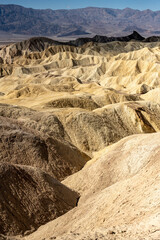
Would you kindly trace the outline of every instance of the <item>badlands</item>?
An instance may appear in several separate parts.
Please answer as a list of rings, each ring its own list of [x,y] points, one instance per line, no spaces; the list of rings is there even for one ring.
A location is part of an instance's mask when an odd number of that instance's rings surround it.
[[[0,239],[5,240],[76,240],[123,240],[160,239],[160,77],[160,39],[152,37],[146,40],[134,32],[131,37],[105,42],[98,36],[93,40],[81,39],[67,43],[62,43],[45,38],[35,38],[1,47],[0,54],[0,188]]]

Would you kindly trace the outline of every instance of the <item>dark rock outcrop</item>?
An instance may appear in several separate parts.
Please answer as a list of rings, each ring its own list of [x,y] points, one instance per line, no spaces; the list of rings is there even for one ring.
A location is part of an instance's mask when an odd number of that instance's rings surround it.
[[[46,173],[38,169],[27,166],[14,165],[5,163],[0,163],[0,228],[0,234],[7,234],[13,235],[22,234],[27,231],[32,231],[36,229],[41,225],[47,222],[60,216],[76,206],[77,200],[80,196],[75,192],[66,187]]]

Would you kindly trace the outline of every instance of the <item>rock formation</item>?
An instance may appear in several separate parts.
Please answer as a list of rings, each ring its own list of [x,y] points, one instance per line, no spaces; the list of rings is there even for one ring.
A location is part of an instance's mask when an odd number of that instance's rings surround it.
[[[60,235],[57,239],[83,239],[84,237],[87,239],[116,239],[139,239],[143,238],[158,239],[159,233],[159,187],[160,183],[159,176],[159,140],[160,134],[158,133],[142,135],[135,135],[128,137],[113,145],[108,147],[97,154],[95,158],[89,162],[83,170],[65,180],[64,183],[79,191],[81,195],[79,206],[57,219],[39,228],[38,231],[30,235],[26,240],[30,240],[43,239],[47,240]]]
[[[85,239],[91,240],[102,239],[159,239],[159,166],[160,96],[160,72],[159,67],[160,59],[159,42],[148,40],[139,39],[135,42],[120,38],[113,42],[109,42],[103,37],[96,36],[95,41],[79,43],[59,43],[45,38],[33,39],[3,47],[0,51],[1,61],[0,65],[2,72],[0,79],[0,198],[0,238],[12,240],[47,240],[56,239],[60,240]],[[135,31],[130,37],[141,38]]]
[[[0,197],[0,232],[3,234],[9,234],[14,235],[27,232],[25,231],[32,231],[49,220],[56,218],[63,214],[71,209],[76,206],[79,195],[66,187],[46,173],[41,171],[38,169],[29,166],[19,165],[15,165],[4,163],[0,163],[0,186],[1,190]]]

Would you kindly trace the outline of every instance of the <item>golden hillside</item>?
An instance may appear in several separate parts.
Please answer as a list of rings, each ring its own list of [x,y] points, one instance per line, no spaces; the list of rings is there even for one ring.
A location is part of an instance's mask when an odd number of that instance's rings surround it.
[[[160,185],[159,176],[160,97],[160,43],[129,41],[130,42],[88,43],[78,47],[66,45],[53,45],[45,43],[42,48],[28,47],[21,44],[14,44],[4,47],[0,50],[0,149],[0,174],[2,189],[0,200],[0,236],[4,240],[6,235],[10,235],[11,239],[40,240],[62,239],[66,240],[125,239],[160,239],[159,224],[159,189]],[[21,216],[17,211],[23,212]],[[12,221],[14,226],[10,227]]]

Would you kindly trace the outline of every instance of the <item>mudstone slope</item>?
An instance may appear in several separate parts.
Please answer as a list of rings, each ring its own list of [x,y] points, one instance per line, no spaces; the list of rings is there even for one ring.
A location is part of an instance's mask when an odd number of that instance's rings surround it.
[[[45,38],[37,38],[3,47],[0,51],[1,62],[0,67],[0,176],[1,191],[0,196],[0,238],[5,239],[41,240],[62,239],[66,240],[73,239],[81,240],[110,239],[160,239],[159,224],[159,168],[160,94],[160,43],[155,41],[133,40],[106,42],[90,41],[80,45],[69,43],[62,44]]]

